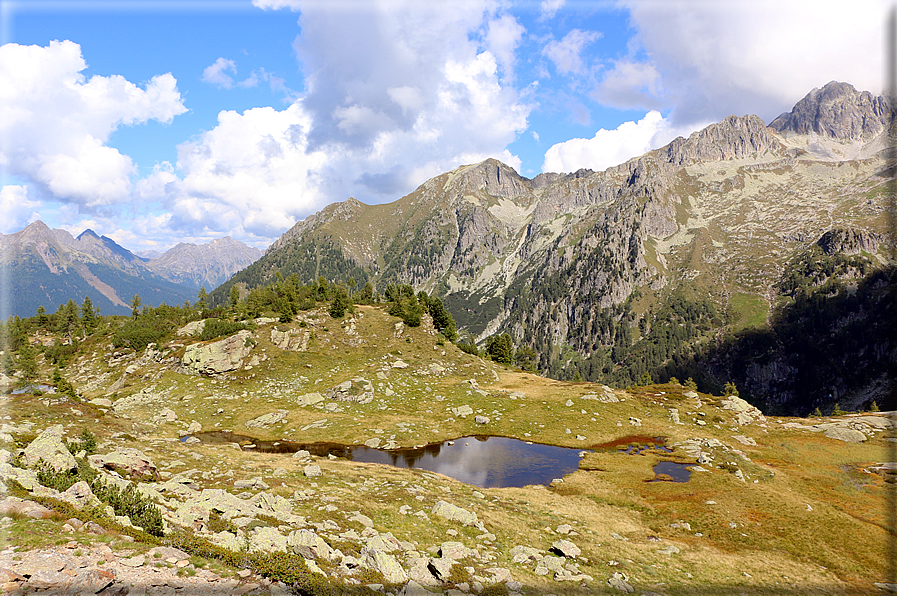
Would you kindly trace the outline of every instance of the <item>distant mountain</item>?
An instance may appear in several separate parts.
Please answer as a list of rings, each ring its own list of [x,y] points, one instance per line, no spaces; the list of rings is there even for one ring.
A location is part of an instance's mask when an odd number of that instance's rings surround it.
[[[330,205],[291,228],[260,259],[217,289],[212,299],[224,302],[233,283],[254,287],[270,282],[276,273],[297,274],[304,283],[316,279],[371,281],[381,293],[389,282],[408,283],[442,297],[462,328],[480,339],[497,332],[509,332],[517,346],[530,346],[539,354],[539,371],[556,378],[596,380],[623,386],[637,382],[644,374],[693,376],[708,390],[721,390],[725,381],[735,381],[745,394],[772,411],[805,412],[839,398],[842,407],[868,405],[888,384],[887,355],[897,351],[881,301],[892,267],[885,155],[893,109],[887,100],[834,81],[808,95],[768,126],[758,116],[731,116],[700,131],[601,172],[546,173],[529,180],[495,159],[439,175],[393,203],[368,206],[354,199]],[[798,372],[809,361],[816,376]],[[801,337],[816,342],[811,355]]]
[[[260,252],[228,238],[217,240],[201,247],[181,244],[154,260],[146,261],[104,236],[99,236],[88,228],[76,238],[64,230],[51,229],[39,220],[17,233],[0,236],[0,275],[9,289],[3,315],[32,316],[40,304],[50,313],[72,298],[80,305],[86,295],[105,314],[130,314],[129,302],[135,294],[140,295],[143,305],[177,304],[196,299],[197,288],[207,279],[212,284],[251,262],[251,256]]]
[[[262,257],[262,251],[225,236],[202,245],[180,243],[163,254],[156,254],[147,261],[147,266],[151,271],[172,282],[193,287],[197,289],[204,285],[207,290],[212,290],[236,273]]]

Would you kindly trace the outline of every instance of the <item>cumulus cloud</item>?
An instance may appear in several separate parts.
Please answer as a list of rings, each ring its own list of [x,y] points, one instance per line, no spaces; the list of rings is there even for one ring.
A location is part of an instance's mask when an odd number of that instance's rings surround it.
[[[553,145],[546,153],[542,168],[542,172],[571,172],[584,168],[600,171],[665,145],[678,136],[687,136],[693,131],[703,128],[706,124],[677,127],[657,111],[652,110],[637,122],[629,121],[622,124],[613,130],[599,129],[592,139],[577,138]]]
[[[650,59],[644,66],[646,74],[654,67],[662,76],[668,104],[675,106],[672,117],[677,121],[717,120],[730,114],[756,113],[768,121],[787,109],[812,89],[833,80],[846,81],[861,89],[882,93],[884,26],[890,3],[886,0],[856,0],[847,8],[838,0],[797,0],[786,2],[763,0],[748,2],[713,2],[624,0],[637,34],[637,40]],[[636,92],[632,105],[645,105]],[[635,86],[644,86],[645,82],[636,77]]]
[[[582,56],[583,49],[589,44],[599,39],[603,36],[599,31],[585,31],[573,29],[560,40],[553,40],[546,45],[543,52],[554,64],[557,71],[561,74],[582,74],[584,67]]]
[[[154,77],[141,89],[120,76],[94,76],[87,80],[81,73],[87,66],[78,45],[70,41],[53,41],[47,47],[6,44],[0,47],[0,137],[0,160],[9,175],[26,178],[60,201],[71,202],[90,207],[117,203],[128,199],[135,167],[130,158],[105,143],[118,126],[138,124],[152,119],[165,122],[186,111],[174,78],[169,73]]]
[[[497,61],[506,77],[513,78],[513,66],[515,58],[515,51],[520,42],[526,29],[511,15],[506,14],[489,21],[486,37],[487,45]]]
[[[301,4],[300,32],[294,44],[309,89],[286,109],[258,108],[241,112],[221,111],[216,127],[179,146],[177,165],[163,164],[138,184],[136,192],[147,200],[160,201],[173,216],[164,224],[172,229],[208,229],[272,239],[299,219],[329,203],[353,196],[369,203],[391,200],[408,192],[429,177],[458,166],[494,157],[519,168],[522,162],[504,148],[526,129],[531,105],[526,104],[515,89],[506,83],[513,68],[514,52],[525,31],[515,18],[502,14],[491,0],[420,4],[410,1],[363,4],[305,2]],[[222,59],[206,69],[211,80],[223,74],[234,72],[229,61]],[[257,0],[257,7],[299,9],[300,2]]]
[[[38,210],[40,206],[39,202],[29,199],[26,185],[7,185],[0,188],[0,233],[9,234],[18,231],[39,218]]]

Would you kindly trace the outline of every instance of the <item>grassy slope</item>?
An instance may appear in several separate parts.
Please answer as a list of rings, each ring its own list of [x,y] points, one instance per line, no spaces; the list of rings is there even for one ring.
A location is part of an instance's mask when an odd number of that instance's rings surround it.
[[[495,537],[486,549],[497,553],[491,565],[509,567],[530,593],[579,594],[579,586],[534,575],[531,566],[511,564],[506,551],[519,543],[545,549],[559,537],[552,529],[569,522],[579,534],[570,538],[583,549],[582,571],[593,576],[592,586],[600,590],[612,572],[623,571],[637,589],[671,594],[775,594],[816,590],[864,593],[885,576],[885,486],[881,478],[862,469],[884,457],[882,437],[857,446],[781,426],[782,419],[736,428],[731,412],[717,408],[718,398],[701,394],[702,408],[677,385],[650,386],[616,394],[624,401],[608,405],[579,397],[601,389],[590,383],[564,383],[510,370],[435,343],[435,336],[420,327],[395,338],[395,319],[372,307],[360,307],[355,317],[358,336],[346,334],[347,320],[335,321],[321,312],[305,318],[314,335],[308,353],[284,352],[269,343],[270,328],[260,327],[255,354],[269,357],[256,367],[216,379],[183,376],[154,363],[133,374],[115,398],[146,390],[163,395],[180,420],[159,425],[150,422],[160,407],[128,410],[126,419],[91,405],[51,404],[28,395],[5,399],[13,423],[30,419],[40,428],[55,422],[67,423],[71,436],[90,425],[104,440],[100,453],[119,445],[142,448],[169,474],[188,473],[203,487],[231,488],[235,478],[262,476],[274,492],[294,499],[294,511],[314,523],[333,518],[343,529],[358,526],[345,518],[358,509],[373,519],[377,528],[418,544],[420,550],[453,538],[474,546],[478,530],[398,513],[401,505],[426,512],[441,498],[476,512]],[[194,419],[206,429],[221,428],[265,438],[358,443],[375,436],[412,446],[483,432],[573,447],[595,446],[631,434],[668,437],[668,445],[694,437],[715,438],[745,453],[750,462],[733,453],[714,452],[715,464],[736,461],[749,480],[745,484],[723,468],[695,474],[687,484],[648,482],[657,459],[687,460],[682,453],[629,456],[602,451],[586,456],[579,471],[550,487],[480,489],[429,473],[335,460],[319,459],[325,476],[312,482],[301,474],[301,464],[290,457],[238,451],[231,446],[187,446],[175,440]],[[109,339],[95,338],[86,344],[80,361],[65,372],[88,397],[101,396],[133,358],[108,366],[104,351]],[[366,405],[340,403],[338,412],[294,405],[296,396],[325,389],[356,375],[371,380],[376,388],[376,400]],[[246,429],[244,422],[275,409],[290,410],[286,423],[270,429]],[[451,416],[450,407],[465,404],[493,418],[486,428]],[[408,369],[390,368],[383,380],[375,374],[400,357]],[[731,438],[737,433],[755,438],[757,447],[745,447]],[[667,414],[669,407],[677,407],[685,425],[672,425]],[[682,551],[672,557],[655,552],[671,543]],[[326,428],[300,430],[306,425],[327,418]],[[680,520],[691,524],[691,531],[669,527]],[[697,410],[705,413],[706,426],[695,425]],[[475,392],[468,380],[475,379],[486,395]],[[333,542],[347,553],[358,545]],[[333,514],[321,509],[326,501],[338,508]],[[641,419],[641,427],[630,426],[630,415]],[[182,339],[168,348],[180,354]],[[514,391],[524,392],[526,398],[510,399]],[[446,369],[433,374],[431,363]],[[396,395],[385,396],[387,385]]]

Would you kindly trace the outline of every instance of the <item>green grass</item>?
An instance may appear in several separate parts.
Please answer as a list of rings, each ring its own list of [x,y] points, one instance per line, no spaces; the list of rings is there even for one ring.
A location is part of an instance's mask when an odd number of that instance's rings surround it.
[[[735,316],[734,322],[735,330],[760,327],[766,327],[769,314],[768,304],[765,299],[761,296],[755,294],[741,293],[734,293],[730,296],[729,303],[730,312]]]

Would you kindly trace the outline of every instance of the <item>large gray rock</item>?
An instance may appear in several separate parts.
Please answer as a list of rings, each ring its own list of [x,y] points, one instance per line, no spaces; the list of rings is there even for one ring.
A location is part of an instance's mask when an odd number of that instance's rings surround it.
[[[310,338],[310,332],[306,330],[297,330],[289,329],[285,331],[281,331],[276,328],[271,328],[271,343],[282,350],[291,351],[303,352],[307,351]]]
[[[379,550],[365,547],[361,549],[360,557],[363,565],[373,570],[381,573],[386,581],[390,583],[403,583],[408,581],[408,576],[402,567],[393,556]]]
[[[476,514],[462,508],[439,499],[432,509],[431,513],[450,521],[456,521],[465,526],[478,526],[479,522]]]
[[[581,550],[572,542],[568,540],[563,539],[553,542],[550,550],[567,558],[576,558],[581,554]]]
[[[249,539],[249,546],[251,551],[260,552],[271,552],[280,551],[285,552],[288,548],[288,541],[287,537],[282,535],[276,528],[268,527],[257,527]]]
[[[92,467],[118,471],[142,478],[157,477],[157,468],[153,461],[141,451],[135,448],[121,448],[104,455],[96,454],[88,456],[88,461]]]
[[[78,509],[97,507],[102,505],[101,501],[95,496],[87,481],[79,481],[71,486],[70,488],[59,495],[61,499],[70,503]]]
[[[614,572],[611,577],[607,581],[608,585],[624,593],[630,593],[634,592],[634,588],[628,583],[628,577],[622,573],[618,572]]]
[[[446,581],[451,573],[452,568],[456,562],[453,558],[440,557],[442,558],[430,558],[427,565],[429,570],[435,577],[441,581]]]
[[[32,501],[10,496],[0,501],[0,515],[6,515],[15,514],[24,516],[33,519],[41,519],[50,517],[53,511],[37,503]]]
[[[307,559],[320,559],[331,560],[335,557],[335,552],[330,545],[314,532],[310,530],[301,529],[290,534],[287,541],[287,545],[291,551]]]
[[[824,435],[830,438],[853,443],[863,442],[867,440],[866,435],[860,431],[848,428],[838,427],[833,427],[825,430]]]
[[[251,428],[266,428],[283,420],[288,416],[289,412],[286,410],[276,410],[276,411],[268,413],[246,422],[244,426]]]
[[[182,366],[187,372],[196,374],[211,375],[236,370],[242,367],[243,361],[250,353],[254,344],[251,340],[253,334],[247,330],[242,330],[234,335],[221,340],[205,344],[201,343],[188,346],[182,359]]]
[[[39,461],[43,461],[58,472],[72,470],[78,467],[74,457],[68,450],[63,440],[64,430],[62,425],[56,425],[46,429],[24,449],[23,460],[26,466],[31,467],[37,465]]]

